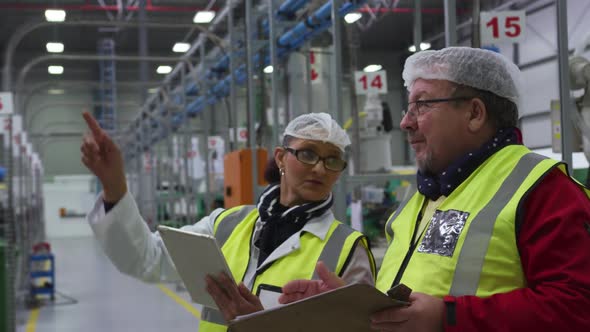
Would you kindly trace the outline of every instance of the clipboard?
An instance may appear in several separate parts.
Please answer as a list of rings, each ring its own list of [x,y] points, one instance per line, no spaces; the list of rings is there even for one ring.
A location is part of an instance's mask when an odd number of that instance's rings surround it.
[[[327,331],[350,332],[370,332],[370,315],[378,311],[391,307],[408,306],[409,302],[392,299],[372,286],[365,284],[353,284],[282,306],[248,315],[238,317],[229,323],[230,332],[274,332],[278,331],[285,332],[323,332]]]
[[[221,272],[225,272],[229,277],[233,279],[232,274],[222,253],[214,237],[210,235],[194,233],[178,229],[160,225],[157,228],[180,277],[182,280],[193,302],[198,303],[211,308],[217,309],[217,305],[207,291],[205,278],[208,274],[213,275],[217,275]]]

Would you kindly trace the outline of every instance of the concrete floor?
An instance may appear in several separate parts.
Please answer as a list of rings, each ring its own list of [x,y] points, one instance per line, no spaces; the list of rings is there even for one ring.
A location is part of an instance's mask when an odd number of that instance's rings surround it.
[[[105,256],[95,240],[90,238],[78,238],[56,239],[50,241],[56,261],[56,287],[57,291],[76,300],[76,304],[64,296],[57,294],[54,303],[49,302],[39,309],[36,322],[30,311],[19,310],[17,332],[24,332],[83,331],[87,332],[100,331],[140,331],[144,332],[159,331],[197,331],[201,309],[199,305],[189,303],[188,294],[181,290],[177,292],[174,284],[163,285],[174,292],[178,296],[176,300],[166,294],[162,288],[157,285],[143,283],[119,273]],[[178,302],[184,300],[188,309]]]
[[[173,284],[147,284],[121,274],[109,261],[93,237],[54,239],[50,241],[56,262],[56,288],[58,292],[54,303],[48,301],[39,309],[37,319],[35,311],[20,309],[17,316],[17,332],[80,332],[108,331],[115,332],[140,331],[144,332],[161,331],[173,332],[178,331],[198,331],[198,325],[201,309],[200,305],[190,303],[189,294]],[[372,249],[379,266],[386,249],[385,241],[377,241]],[[174,297],[166,294],[166,290],[170,290]]]

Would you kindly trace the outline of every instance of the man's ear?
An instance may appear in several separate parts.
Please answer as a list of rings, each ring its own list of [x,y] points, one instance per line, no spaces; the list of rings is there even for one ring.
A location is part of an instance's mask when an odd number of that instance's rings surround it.
[[[481,130],[485,126],[488,119],[488,111],[485,105],[481,99],[477,98],[473,98],[470,102],[470,107],[469,120],[468,127],[471,132],[477,132]]]
[[[286,150],[284,148],[280,147],[275,147],[274,154],[274,158],[276,163],[279,168],[280,169],[284,168],[284,162],[285,154]]]

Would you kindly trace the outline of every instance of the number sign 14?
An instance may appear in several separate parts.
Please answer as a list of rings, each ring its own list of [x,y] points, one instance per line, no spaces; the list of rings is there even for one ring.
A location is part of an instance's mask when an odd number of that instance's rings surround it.
[[[387,93],[387,79],[385,71],[370,72],[357,71],[355,74],[355,90],[357,95],[373,93]]]

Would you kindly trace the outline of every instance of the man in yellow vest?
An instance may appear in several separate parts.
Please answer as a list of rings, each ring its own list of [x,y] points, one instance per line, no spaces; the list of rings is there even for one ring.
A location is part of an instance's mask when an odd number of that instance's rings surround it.
[[[400,124],[415,152],[418,192],[402,204],[387,222],[386,230],[389,246],[378,275],[377,288],[384,292],[401,282],[413,289],[408,307],[384,310],[371,315],[371,328],[382,331],[590,331],[590,204],[588,191],[569,177],[564,164],[533,153],[522,144],[521,132],[517,129],[518,109],[522,107],[523,83],[519,69],[500,54],[481,49],[453,47],[437,51],[425,51],[414,54],[406,60],[402,78],[410,91],[408,107]],[[320,281],[295,281],[285,286],[280,301],[285,303],[333,288],[343,282],[323,271],[319,275],[329,276]]]

